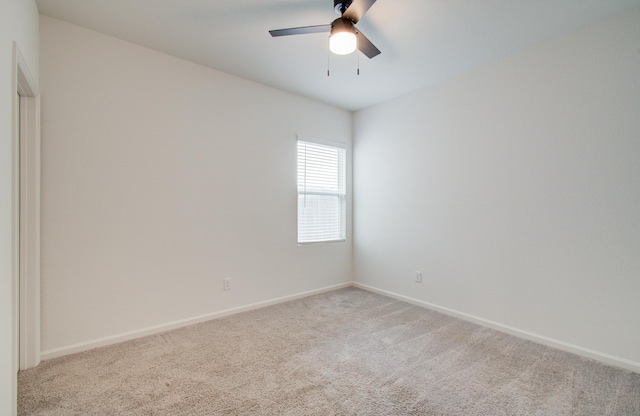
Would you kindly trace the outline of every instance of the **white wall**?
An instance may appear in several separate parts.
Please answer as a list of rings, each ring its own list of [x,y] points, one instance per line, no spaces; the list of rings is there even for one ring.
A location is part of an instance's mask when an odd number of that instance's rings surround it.
[[[640,139],[640,10],[635,11],[514,55],[490,65],[423,90],[355,113],[354,120],[354,270],[356,282],[592,351],[640,370]],[[424,283],[415,283],[413,272],[423,271]]]
[[[13,89],[12,82],[14,64],[12,59],[13,41],[17,42],[19,48],[33,76],[37,81],[39,65],[38,51],[38,13],[35,1],[15,0],[3,0],[0,4],[0,414],[9,415],[16,410],[16,374],[13,367],[13,347],[12,254],[12,139],[12,101],[16,93]]]
[[[98,340],[177,321],[351,281],[351,242],[300,246],[296,242],[296,134],[351,144],[351,113],[260,85],[56,20],[41,16],[42,168],[42,335],[43,355]],[[232,277],[232,291],[223,292],[222,278]]]

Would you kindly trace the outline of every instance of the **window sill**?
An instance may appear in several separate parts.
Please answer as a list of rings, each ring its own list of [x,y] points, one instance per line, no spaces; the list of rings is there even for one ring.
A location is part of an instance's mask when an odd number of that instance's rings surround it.
[[[334,240],[326,240],[318,241],[302,242],[298,242],[297,245],[299,246],[303,246],[319,244],[333,243],[346,242],[346,239],[338,239]]]

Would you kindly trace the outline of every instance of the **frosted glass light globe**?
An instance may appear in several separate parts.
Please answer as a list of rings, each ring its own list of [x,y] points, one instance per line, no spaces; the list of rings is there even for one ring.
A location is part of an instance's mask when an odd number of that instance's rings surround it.
[[[355,33],[345,31],[341,31],[333,34],[330,38],[330,43],[329,47],[331,52],[338,55],[346,55],[352,53],[356,50],[357,46],[357,39]]]

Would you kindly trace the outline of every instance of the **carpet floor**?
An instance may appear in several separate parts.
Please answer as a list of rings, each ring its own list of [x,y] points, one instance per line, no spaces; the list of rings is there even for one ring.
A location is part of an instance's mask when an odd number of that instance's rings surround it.
[[[426,415],[640,415],[640,374],[609,366],[383,296],[354,288],[347,288],[288,302],[102,348],[45,361],[36,368],[19,373],[18,415]]]

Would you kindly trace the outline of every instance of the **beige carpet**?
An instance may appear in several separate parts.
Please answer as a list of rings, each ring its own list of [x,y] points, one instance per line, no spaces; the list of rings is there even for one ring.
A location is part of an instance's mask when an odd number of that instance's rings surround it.
[[[399,301],[357,289],[349,288],[269,307],[120,344],[43,362],[39,367],[19,373],[19,415],[555,415],[640,415],[640,375],[526,341]]]

